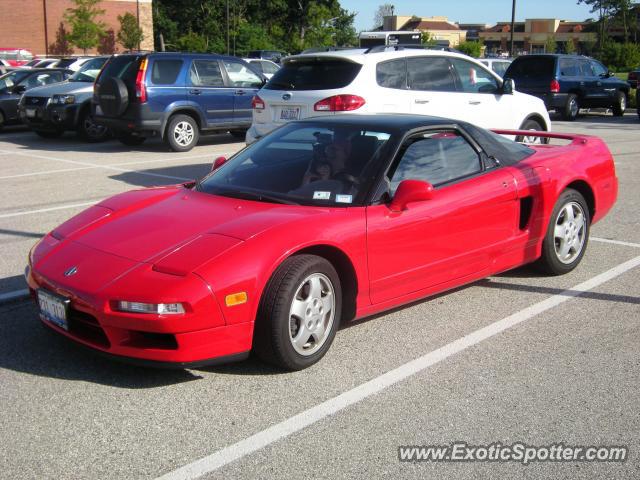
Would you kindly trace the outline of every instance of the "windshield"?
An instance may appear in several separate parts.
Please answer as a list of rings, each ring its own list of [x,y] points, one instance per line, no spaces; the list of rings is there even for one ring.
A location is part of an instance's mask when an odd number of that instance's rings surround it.
[[[108,58],[105,57],[103,58],[97,58],[90,60],[83,64],[81,68],[74,74],[69,78],[69,81],[80,82],[94,82],[102,67]]]
[[[28,75],[29,71],[13,71],[1,76],[0,77],[0,90],[5,90],[11,88],[17,84]]]
[[[389,132],[371,131],[351,125],[330,125],[319,123],[304,122],[288,124],[241,151],[220,168],[203,179],[195,188],[200,191],[212,194],[267,202],[312,205],[352,206],[362,204],[376,170],[381,150],[391,136]]]

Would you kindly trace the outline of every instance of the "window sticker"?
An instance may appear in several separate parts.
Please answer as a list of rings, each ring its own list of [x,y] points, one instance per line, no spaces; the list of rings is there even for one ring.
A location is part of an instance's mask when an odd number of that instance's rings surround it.
[[[337,194],[336,197],[336,202],[339,203],[345,203],[349,204],[352,203],[352,195],[342,194]]]
[[[331,196],[331,192],[323,191],[314,191],[313,195],[313,199],[316,200],[329,200]]]

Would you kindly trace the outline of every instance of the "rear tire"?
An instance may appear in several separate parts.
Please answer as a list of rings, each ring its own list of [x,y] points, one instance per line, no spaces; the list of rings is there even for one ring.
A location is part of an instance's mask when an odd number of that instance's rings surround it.
[[[560,112],[563,120],[570,121],[574,121],[577,117],[579,112],[579,108],[580,108],[578,99],[577,95],[573,94],[568,94],[567,101],[564,107]]]
[[[623,116],[626,110],[627,102],[627,98],[625,93],[619,90],[616,94],[616,98],[612,108],[613,114],[615,116]]]
[[[578,266],[587,248],[590,226],[590,213],[585,199],[577,190],[567,189],[559,197],[554,207],[542,245],[542,254],[536,265],[540,270],[550,275],[561,275],[569,272]]]
[[[35,133],[42,138],[49,139],[58,138],[62,136],[64,132],[63,130],[56,130],[52,131],[42,130],[34,130]]]
[[[165,141],[171,150],[178,152],[183,152],[190,151],[198,143],[199,137],[199,128],[197,123],[191,116],[179,114],[170,118],[165,134]]]
[[[108,138],[109,134],[108,128],[104,126],[95,123],[92,117],[90,110],[87,108],[80,116],[77,128],[77,133],[80,138],[90,143],[96,143],[104,141]]]
[[[534,144],[546,144],[550,142],[548,138],[520,136],[517,136],[515,141],[520,142]],[[537,120],[529,119],[524,122],[520,129],[521,130],[541,131],[545,131],[541,124]]]
[[[260,359],[288,370],[301,370],[318,362],[327,352],[335,336],[341,315],[341,286],[337,272],[327,260],[321,257],[303,254],[290,257],[284,261],[271,277],[262,295],[255,326],[253,342],[253,351]]]
[[[146,139],[145,137],[137,136],[130,134],[120,134],[116,137],[121,143],[127,146],[137,146],[142,144]]]

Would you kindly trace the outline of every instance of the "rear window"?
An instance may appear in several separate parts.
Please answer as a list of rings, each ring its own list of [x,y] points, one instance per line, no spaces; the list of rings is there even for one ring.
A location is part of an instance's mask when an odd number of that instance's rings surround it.
[[[348,85],[355,79],[361,68],[360,64],[346,61],[331,59],[317,59],[297,59],[289,62],[277,71],[264,88],[274,90],[325,90],[342,88]]]
[[[114,77],[122,79],[125,83],[125,84],[134,85],[138,70],[141,57],[130,55],[124,56],[116,56],[111,58],[105,66],[100,78],[105,78]]]
[[[505,77],[516,78],[542,78],[554,76],[554,57],[519,57],[511,63],[505,74]]]
[[[69,66],[74,63],[77,59],[62,59],[58,61],[56,65],[57,68],[65,68]]]
[[[153,62],[151,80],[154,85],[171,85],[175,83],[182,67],[183,61],[178,59],[157,59]]]

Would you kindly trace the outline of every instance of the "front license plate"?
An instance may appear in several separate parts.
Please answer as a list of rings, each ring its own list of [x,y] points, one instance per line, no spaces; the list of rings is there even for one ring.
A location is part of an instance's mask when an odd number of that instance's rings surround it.
[[[36,109],[27,108],[26,111],[26,115],[28,118],[32,118],[36,116]]]
[[[296,107],[298,108],[283,108],[280,113],[280,119],[283,120],[289,121],[293,120],[297,120],[299,117],[300,112],[300,108]]]
[[[40,289],[37,293],[41,316],[46,320],[65,330],[68,330],[67,313],[67,307],[69,300],[63,297],[60,297],[44,290]]]

